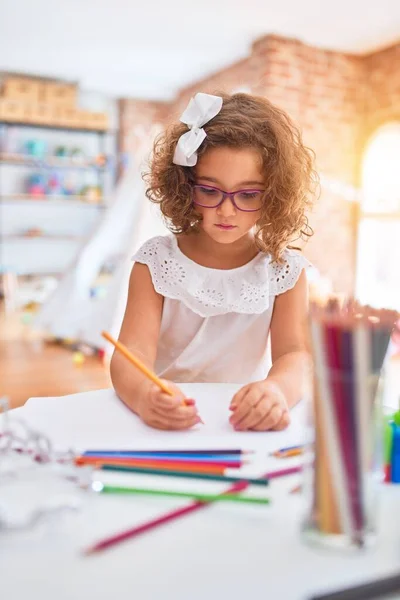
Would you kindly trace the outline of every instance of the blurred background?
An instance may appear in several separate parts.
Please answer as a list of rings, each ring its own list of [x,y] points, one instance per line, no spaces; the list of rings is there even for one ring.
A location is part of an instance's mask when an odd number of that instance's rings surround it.
[[[146,204],[141,174],[155,135],[182,111],[195,92],[241,91],[263,95],[286,110],[302,130],[305,143],[315,151],[317,169],[321,179],[321,195],[309,219],[316,233],[304,251],[315,267],[309,281],[314,295],[355,293],[363,303],[400,309],[400,39],[400,4],[398,0],[321,2],[317,0],[282,0],[278,3],[267,0],[204,0],[200,3],[112,0],[1,0],[0,11],[0,394],[7,394],[13,406],[21,405],[31,396],[64,394],[109,386],[107,363],[108,351],[98,333],[103,328],[117,334],[122,317],[132,254],[146,238],[167,232],[157,212]],[[393,339],[391,377],[400,377],[400,340]]]

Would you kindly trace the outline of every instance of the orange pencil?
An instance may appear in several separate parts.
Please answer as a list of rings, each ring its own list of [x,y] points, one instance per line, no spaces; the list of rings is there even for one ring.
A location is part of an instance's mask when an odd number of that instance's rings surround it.
[[[170,462],[162,463],[155,461],[140,461],[134,460],[108,459],[101,459],[94,457],[78,457],[76,460],[76,464],[81,465],[91,465],[96,468],[100,468],[104,466],[133,467],[139,468],[163,470],[168,471],[173,471],[208,474],[213,475],[224,475],[226,467],[191,463],[186,464],[181,462]]]
[[[107,332],[103,331],[101,335],[115,347],[127,360],[142,372],[145,376],[156,384],[162,391],[172,397],[174,394],[170,388],[154,373],[136,357],[120,342],[116,340]],[[186,405],[185,399],[182,404]]]
[[[273,457],[274,456],[278,458],[286,458],[298,456],[302,455],[305,451],[301,448],[292,448],[294,449],[289,449],[285,451],[277,451],[273,453]]]

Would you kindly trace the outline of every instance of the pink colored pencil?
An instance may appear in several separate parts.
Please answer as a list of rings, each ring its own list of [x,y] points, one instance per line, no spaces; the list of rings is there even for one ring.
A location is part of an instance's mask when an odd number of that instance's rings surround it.
[[[302,471],[302,465],[297,465],[299,466],[295,466],[270,472],[263,476],[269,479],[278,478],[298,473]]]
[[[107,538],[84,550],[84,555],[90,555],[109,548],[117,544],[138,536],[141,534],[205,507],[211,503],[207,502],[196,501],[185,507],[174,510],[148,522]],[[260,479],[266,479],[282,477],[300,472],[302,468],[297,466],[270,472],[263,475]],[[222,495],[242,492],[250,486],[251,482],[243,480],[229,487]]]

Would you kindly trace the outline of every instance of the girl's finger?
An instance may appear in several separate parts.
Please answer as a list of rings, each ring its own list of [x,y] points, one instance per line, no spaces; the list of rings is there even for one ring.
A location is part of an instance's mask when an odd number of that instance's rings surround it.
[[[183,406],[184,398],[179,396],[170,396],[164,393],[158,389],[150,391],[150,400],[152,405],[161,409],[168,410],[173,410],[182,405]]]
[[[279,422],[283,415],[284,410],[279,404],[275,404],[268,413],[256,426],[252,427],[252,430],[257,431],[266,431],[270,430]]]
[[[272,428],[271,429],[275,431],[280,431],[286,429],[290,423],[290,417],[289,412],[285,411],[282,416],[279,422]]]
[[[175,419],[170,416],[167,417],[156,414],[152,420],[152,425],[160,429],[169,430],[185,430],[190,428],[201,422],[200,421],[200,418],[196,415],[189,418],[183,420],[179,420]]]
[[[233,426],[237,426],[251,411],[256,404],[260,401],[262,396],[260,392],[256,390],[250,388],[247,393],[233,411],[233,412],[229,420]]]
[[[253,406],[251,410],[236,426],[241,430],[248,430],[252,429],[259,423],[267,417],[272,409],[275,405],[270,403],[270,401],[265,396],[260,398],[259,402],[254,406]]]
[[[248,384],[241,388],[234,396],[230,404],[230,410],[235,410],[238,405],[242,400],[247,393],[250,386],[250,384]]]
[[[194,406],[179,406],[173,410],[160,408],[154,405],[153,409],[155,414],[161,417],[172,420],[184,421],[192,418],[197,416],[198,414],[197,408]]]

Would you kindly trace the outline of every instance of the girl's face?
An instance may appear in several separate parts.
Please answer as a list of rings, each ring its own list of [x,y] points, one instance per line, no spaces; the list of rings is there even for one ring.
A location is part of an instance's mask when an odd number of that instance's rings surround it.
[[[249,197],[249,207],[257,206],[257,195],[253,190],[264,190],[261,158],[256,150],[251,148],[235,149],[227,147],[220,147],[207,150],[198,160],[195,170],[195,184],[207,186],[211,186],[227,192],[233,192],[241,190],[252,190],[247,194],[241,194],[242,199]],[[236,208],[228,196],[217,208],[208,208],[196,205],[196,211],[203,216],[199,226],[215,241],[224,244],[233,243],[249,234],[260,217],[260,210],[252,212],[244,212]],[[205,188],[198,193],[204,195],[208,193],[212,196],[219,193]],[[204,203],[214,203],[207,199]],[[262,197],[259,193],[258,198]]]

